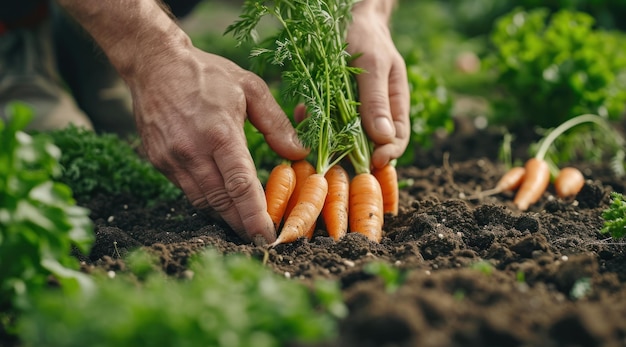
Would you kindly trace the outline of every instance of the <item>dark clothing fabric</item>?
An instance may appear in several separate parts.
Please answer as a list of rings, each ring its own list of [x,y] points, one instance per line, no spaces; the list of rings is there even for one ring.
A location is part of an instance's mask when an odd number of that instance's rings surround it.
[[[0,0],[0,22],[9,23],[18,22],[33,16],[35,12],[43,7],[47,8],[49,5],[49,0]],[[178,18],[181,18],[189,14],[201,0],[168,0],[163,2],[170,8],[172,13]]]

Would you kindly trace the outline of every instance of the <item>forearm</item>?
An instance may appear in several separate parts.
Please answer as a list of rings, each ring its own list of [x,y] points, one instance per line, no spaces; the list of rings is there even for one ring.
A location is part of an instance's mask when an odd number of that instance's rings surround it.
[[[161,61],[167,61],[180,52],[182,48],[192,46],[189,38],[161,6],[154,0],[56,0],[59,4],[73,16],[91,35],[107,55],[109,59],[123,77],[131,76]]]

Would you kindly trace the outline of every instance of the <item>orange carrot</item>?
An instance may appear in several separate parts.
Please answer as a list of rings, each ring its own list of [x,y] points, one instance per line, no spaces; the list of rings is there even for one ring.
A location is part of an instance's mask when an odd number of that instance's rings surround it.
[[[379,182],[382,191],[383,201],[383,213],[389,213],[395,216],[398,214],[399,200],[399,192],[397,174],[396,168],[392,164],[388,164],[380,169],[373,170],[373,174]]]
[[[305,160],[300,160],[292,163],[291,165],[295,173],[296,177],[296,181],[294,190],[288,203],[287,207],[285,211],[285,217],[288,217],[290,213],[295,206],[300,195],[301,189],[307,177],[315,173],[316,171],[312,164]]]
[[[522,183],[516,194],[514,201],[515,205],[521,210],[523,211],[527,210],[530,205],[538,201],[546,189],[550,182],[550,172],[548,164],[545,160],[535,157],[530,159],[526,162],[524,167],[526,172]]]
[[[382,191],[380,185],[374,176],[368,173],[361,173],[354,177],[350,185],[349,212],[349,223],[351,232],[357,232],[364,235],[374,242],[379,242],[382,238],[382,228],[384,220]]]
[[[265,189],[265,195],[267,203],[267,211],[273,222],[276,230],[278,230],[284,215],[290,198],[295,188],[296,182],[296,174],[293,168],[289,164],[283,163],[274,167],[269,176]]]
[[[494,188],[488,189],[471,196],[467,197],[467,199],[472,199],[481,198],[492,195],[498,194],[505,191],[512,191],[516,189],[521,185],[525,175],[526,171],[525,167],[513,167],[502,176],[497,183]]]
[[[526,173],[526,169],[523,167],[513,167],[506,173],[500,179],[497,183],[495,187],[500,192],[508,191],[512,191],[520,187],[524,179]]]
[[[348,228],[349,186],[350,185],[348,173],[339,165],[333,165],[325,175],[328,185],[328,192],[322,212],[323,219],[325,223],[328,235],[338,242],[346,233]]]
[[[318,217],[322,210],[328,191],[328,184],[324,176],[316,173],[307,177],[301,187],[299,197],[295,206],[287,218],[279,235],[275,242],[269,245],[272,247],[282,243],[292,242],[307,235],[314,226]]]
[[[585,183],[585,179],[582,173],[577,168],[571,167],[566,167],[560,170],[554,183],[555,188],[556,192],[559,197],[564,198],[574,196],[581,190]]]

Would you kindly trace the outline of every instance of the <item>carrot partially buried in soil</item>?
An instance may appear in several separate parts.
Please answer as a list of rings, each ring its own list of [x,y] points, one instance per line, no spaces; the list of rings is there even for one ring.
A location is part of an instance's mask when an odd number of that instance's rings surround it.
[[[350,179],[346,170],[337,164],[331,167],[325,175],[328,185],[328,192],[322,212],[324,222],[328,235],[338,242],[347,232],[348,228],[349,202],[349,193]]]
[[[585,179],[581,171],[576,168],[572,167],[566,167],[561,169],[554,182],[554,185],[556,193],[560,198],[564,198],[571,197],[577,195],[585,184]]]
[[[382,193],[380,185],[377,180],[372,174],[366,173],[362,173],[355,176],[352,180],[350,186],[349,211],[349,224],[351,232],[357,232],[363,234],[371,240],[378,243],[382,238],[382,227],[384,222],[383,203]]]
[[[292,242],[301,237],[306,236],[314,226],[316,221],[322,210],[328,191],[328,183],[323,175],[315,173],[307,177],[302,185],[298,199],[294,207],[288,216],[278,237],[273,243],[268,246],[272,247],[284,243]]]
[[[296,173],[289,163],[281,163],[272,170],[267,181],[265,189],[265,194],[267,205],[267,211],[273,221],[275,229],[278,230],[286,210],[288,203],[296,185]]]
[[[398,178],[396,168],[391,163],[379,169],[374,169],[372,173],[375,176],[379,183],[381,188],[383,199],[383,212],[388,213],[394,216],[398,215],[399,201],[399,195]]]

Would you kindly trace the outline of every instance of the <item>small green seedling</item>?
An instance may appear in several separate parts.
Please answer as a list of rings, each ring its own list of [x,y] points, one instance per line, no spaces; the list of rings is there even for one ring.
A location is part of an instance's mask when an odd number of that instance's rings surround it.
[[[622,238],[626,235],[626,202],[623,195],[613,191],[610,195],[611,199],[611,204],[609,208],[603,211],[602,216],[604,220],[603,228],[599,231],[602,233],[607,233],[611,235],[611,237],[615,239]]]
[[[494,269],[494,265],[489,262],[485,260],[481,260],[472,264],[470,267],[471,269],[476,270],[484,274],[485,275],[489,276],[493,273]]]
[[[380,277],[384,281],[385,285],[385,289],[388,293],[392,293],[396,291],[404,282],[406,277],[406,272],[394,267],[390,264],[385,262],[381,262],[377,261],[366,264],[363,269],[366,273]]]

